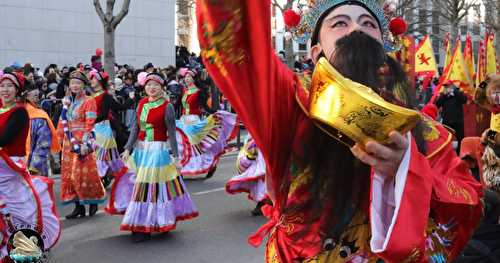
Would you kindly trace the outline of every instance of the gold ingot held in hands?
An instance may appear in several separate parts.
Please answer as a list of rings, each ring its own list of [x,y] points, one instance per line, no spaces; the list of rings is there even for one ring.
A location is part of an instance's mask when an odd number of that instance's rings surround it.
[[[331,136],[350,147],[357,143],[364,145],[369,141],[374,141],[384,144],[390,143],[389,134],[393,131],[397,131],[404,134],[414,128],[421,119],[421,115],[416,111],[412,110],[389,103],[377,94],[370,88],[359,83],[353,81],[342,76],[325,58],[321,58],[316,66],[312,79],[310,108],[309,112],[316,125]]]

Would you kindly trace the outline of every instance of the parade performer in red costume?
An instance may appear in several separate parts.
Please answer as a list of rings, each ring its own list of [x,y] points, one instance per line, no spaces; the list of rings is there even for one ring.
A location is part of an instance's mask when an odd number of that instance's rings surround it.
[[[104,186],[106,187],[112,177],[116,177],[123,176],[127,171],[123,162],[120,157],[117,144],[112,130],[111,123],[113,116],[111,111],[120,111],[128,109],[134,102],[133,98],[135,97],[134,92],[131,92],[127,101],[122,104],[118,102],[108,93],[109,79],[109,75],[105,72],[92,71],[90,79],[92,89],[94,93],[93,96],[96,103],[96,110],[97,116],[93,131],[95,135],[95,141],[94,145],[95,149],[95,156],[97,164],[97,170],[103,181]]]
[[[213,85],[206,85],[209,77],[205,70],[200,73],[198,86],[195,83],[193,71],[188,70],[184,72],[184,82],[186,87],[182,99],[182,115],[177,125],[187,136],[191,145],[191,155],[189,160],[182,168],[181,172],[183,176],[194,176],[202,174],[207,174],[207,178],[212,177],[215,172],[219,157],[224,153],[228,142],[235,135],[236,123],[236,115],[225,111],[217,110],[219,107],[218,93]],[[208,107],[209,94],[210,94],[213,108]]]
[[[13,73],[5,73],[0,78],[0,95],[2,106],[0,110],[0,262],[12,262],[11,259],[21,262],[38,262],[46,251],[55,245],[59,237],[61,228],[56,208],[53,190],[53,181],[47,178],[29,175],[26,166],[26,143],[30,124],[28,114],[23,105],[17,102],[24,87],[24,78],[21,74]],[[30,249],[18,248],[19,242],[27,243]]]
[[[250,134],[248,134],[244,144],[238,155],[236,163],[236,168],[238,173],[228,180],[225,187],[227,193],[231,194],[244,193],[248,193],[248,198],[258,204],[252,212],[252,215],[262,215],[261,208],[268,200],[265,181],[266,167],[265,161],[263,155],[257,147],[253,139]]]
[[[164,91],[165,85],[163,77],[156,73],[151,73],[146,76],[145,83],[145,91],[147,96],[139,102],[136,119],[124,152],[122,156],[127,162],[128,167],[135,172],[136,176],[132,191],[128,191],[131,180],[126,178],[114,182],[113,192],[123,193],[132,192],[124,195],[112,193],[112,199],[117,199],[119,204],[127,204],[125,214],[120,229],[126,231],[131,231],[135,242],[140,242],[149,239],[152,233],[160,233],[174,230],[178,221],[191,219],[198,216],[198,212],[189,194],[179,171],[182,164],[186,162],[184,151],[187,147],[178,147],[183,145],[181,141],[177,144],[178,140],[187,140],[180,137],[181,132],[176,132],[175,117],[175,112],[172,106],[165,97]]]
[[[88,84],[88,79],[84,74],[77,70],[70,74],[69,90],[70,94],[63,99],[63,109],[58,127],[58,136],[63,144],[63,148],[61,164],[61,198],[64,204],[75,203],[75,209],[65,218],[72,219],[80,217],[84,217],[86,213],[84,205],[89,204],[89,215],[94,216],[98,209],[98,204],[104,202],[106,194],[98,173],[95,157],[93,153],[93,143],[94,137],[93,132],[95,121],[97,116],[96,111],[96,106],[94,98],[85,95],[84,87]]]
[[[335,96],[322,93],[322,84],[337,78],[332,76],[316,79],[315,86],[293,74],[280,60],[271,48],[270,1],[222,0],[197,0],[197,13],[199,36],[204,62],[217,85],[228,99],[254,138],[266,161],[267,167],[266,180],[267,190],[275,206],[262,208],[270,221],[248,240],[258,246],[267,234],[266,262],[384,262],[452,262],[470,237],[482,214],[481,185],[474,180],[463,161],[456,155],[451,146],[451,134],[439,124],[422,116],[416,128],[407,133],[389,132],[389,143],[383,144],[374,140],[348,148],[317,121],[312,119],[311,110],[331,107],[318,104],[318,95]],[[385,53],[388,25],[382,9],[377,0],[316,0],[309,3],[308,9],[294,29],[296,39],[303,42],[311,40],[312,59],[317,63],[337,70],[342,76],[355,82],[354,89],[361,85],[372,88],[368,95],[374,93],[391,103],[410,107],[415,106],[407,90],[406,77],[400,65]],[[361,109],[360,113],[349,119],[386,113]],[[312,80],[319,69],[317,65]]]
[[[500,194],[500,75],[496,74],[489,74],[485,81],[481,83],[475,93],[475,101],[481,106],[491,112],[491,121],[490,128],[483,133],[482,142],[486,145],[482,159],[482,180],[485,185],[485,187]]]

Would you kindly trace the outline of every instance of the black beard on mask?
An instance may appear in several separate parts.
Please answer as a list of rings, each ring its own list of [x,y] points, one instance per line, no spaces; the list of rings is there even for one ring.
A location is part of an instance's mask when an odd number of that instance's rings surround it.
[[[335,51],[329,59],[329,62],[344,76],[354,81],[365,85],[372,88],[377,92],[381,82],[379,71],[386,61],[386,55],[382,44],[372,37],[360,31],[355,31],[337,40]]]
[[[357,160],[346,146],[339,143],[317,127],[312,127],[311,133],[308,139],[308,149],[304,162],[304,166],[309,166],[313,177],[309,190],[312,195],[304,207],[313,210],[313,214],[320,214],[325,213],[324,207],[329,207],[328,218],[329,225],[325,229],[327,237],[339,238],[338,234],[343,232],[347,225],[339,222],[344,218],[351,219],[354,215],[351,208],[361,209],[361,205],[369,198],[369,182],[370,167]],[[330,64],[336,68],[342,75],[352,80],[370,87],[378,92],[381,81],[379,74],[379,69],[386,61],[386,56],[382,45],[377,40],[362,32],[356,31],[336,41],[336,50],[329,59]]]

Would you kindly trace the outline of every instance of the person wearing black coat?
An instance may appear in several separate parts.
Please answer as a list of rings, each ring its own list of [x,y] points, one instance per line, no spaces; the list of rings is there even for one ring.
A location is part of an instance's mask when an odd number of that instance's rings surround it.
[[[461,142],[464,137],[464,116],[463,105],[467,103],[467,98],[464,93],[457,88],[450,80],[444,86],[441,93],[437,99],[435,103],[438,108],[441,109],[441,115],[443,120],[443,124],[451,128],[455,131],[455,135],[458,142],[458,152],[460,147]]]

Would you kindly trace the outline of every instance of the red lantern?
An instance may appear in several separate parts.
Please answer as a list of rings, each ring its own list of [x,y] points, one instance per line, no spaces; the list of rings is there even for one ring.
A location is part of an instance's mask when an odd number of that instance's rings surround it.
[[[389,29],[393,35],[398,36],[403,34],[407,32],[408,26],[405,20],[401,17],[397,17],[393,19],[392,19],[389,24]]]
[[[96,48],[95,53],[95,55],[100,57],[100,55],[101,57],[103,53],[102,49],[98,48]]]
[[[291,9],[287,9],[283,14],[285,24],[287,28],[293,28],[299,25],[301,17],[298,13]]]

